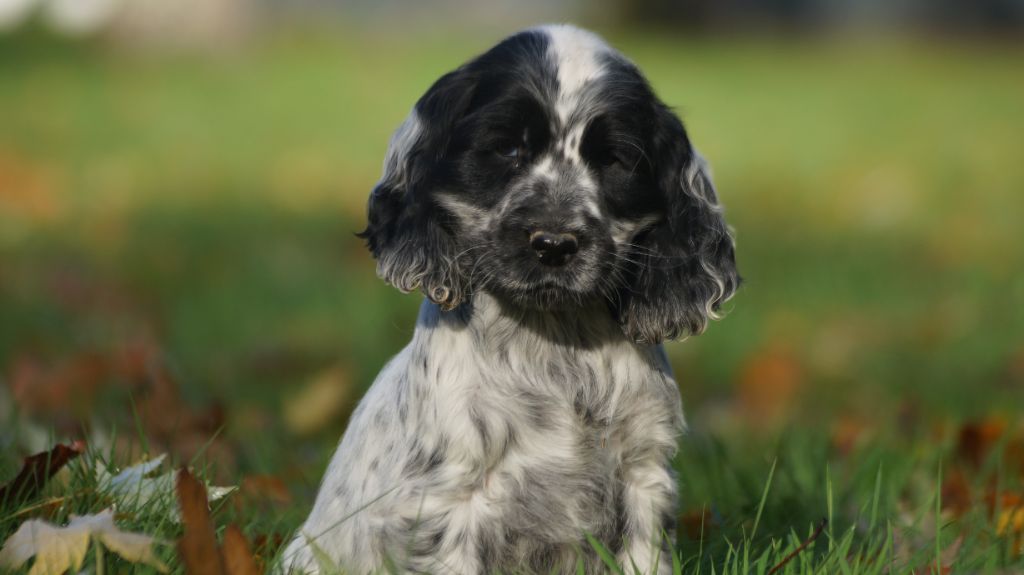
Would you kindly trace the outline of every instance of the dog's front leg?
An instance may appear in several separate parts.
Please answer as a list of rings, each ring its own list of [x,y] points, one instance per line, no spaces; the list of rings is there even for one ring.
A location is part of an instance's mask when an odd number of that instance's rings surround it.
[[[676,486],[675,479],[667,467],[662,462],[651,459],[625,469],[623,474],[624,532],[624,546],[617,559],[628,573],[633,573],[634,565],[642,575],[669,575],[672,571],[671,555],[673,548],[671,541],[674,515]]]
[[[462,575],[474,575],[483,572],[480,561],[475,536],[463,536],[454,541],[438,554],[430,559],[431,567],[427,572],[434,573],[448,573]]]
[[[634,405],[635,411],[626,416],[621,449],[621,465],[623,517],[623,547],[617,559],[632,574],[634,565],[644,575],[666,575],[672,573],[672,559],[677,497],[677,484],[671,465],[677,446],[678,436],[684,425],[680,399],[673,380],[666,378],[663,384],[648,388],[664,392],[652,394],[647,401],[637,401]]]
[[[445,499],[442,504],[423,514],[421,518],[425,523],[412,531],[413,547],[407,561],[407,570],[414,573],[445,573],[455,575],[475,575],[484,571],[481,556],[481,529],[487,509],[479,509],[482,503],[477,496],[470,496],[469,500],[456,502]],[[428,500],[426,507],[433,507]]]

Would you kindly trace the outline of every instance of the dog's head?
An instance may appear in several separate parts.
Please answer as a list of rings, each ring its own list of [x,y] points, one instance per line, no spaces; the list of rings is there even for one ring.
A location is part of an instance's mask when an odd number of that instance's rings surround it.
[[[627,335],[639,342],[656,342],[700,332],[739,285],[732,241],[704,161],[691,145],[681,122],[655,95],[636,67],[593,34],[568,26],[547,26],[519,33],[438,80],[419,101],[390,141],[382,179],[372,192],[365,238],[378,263],[378,275],[404,292],[419,288],[442,308],[453,309],[481,289],[512,305],[551,310],[604,301]]]

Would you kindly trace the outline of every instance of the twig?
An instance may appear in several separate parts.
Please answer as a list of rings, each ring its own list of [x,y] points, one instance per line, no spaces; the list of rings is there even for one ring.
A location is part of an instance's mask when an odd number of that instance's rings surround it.
[[[0,518],[0,522],[4,522],[21,516],[30,514],[36,511],[53,505],[62,503],[71,497],[73,497],[81,494],[83,492],[77,492],[70,496],[65,496],[53,497],[33,505],[22,508],[4,517]]]
[[[821,535],[828,523],[828,518],[823,518],[811,536],[798,547],[786,556],[777,564],[768,571],[766,575],[773,575],[785,566],[790,561],[803,551]]]

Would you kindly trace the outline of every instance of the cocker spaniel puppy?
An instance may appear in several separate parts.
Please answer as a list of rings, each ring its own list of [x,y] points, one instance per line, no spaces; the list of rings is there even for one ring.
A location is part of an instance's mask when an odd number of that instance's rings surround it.
[[[625,565],[645,573],[669,573],[676,487],[671,464],[684,423],[679,393],[660,341],[700,333],[738,286],[733,244],[704,161],[693,148],[679,119],[659,100],[636,67],[594,34],[569,26],[545,26],[518,33],[441,78],[421,98],[390,141],[382,179],[370,195],[365,237],[383,279],[404,292],[420,290],[426,295],[411,343],[385,367],[356,411],[328,469],[311,514],[283,555],[285,565],[297,571],[320,571],[326,557],[358,575],[380,569],[431,573],[566,572],[604,570],[585,536],[595,537]]]

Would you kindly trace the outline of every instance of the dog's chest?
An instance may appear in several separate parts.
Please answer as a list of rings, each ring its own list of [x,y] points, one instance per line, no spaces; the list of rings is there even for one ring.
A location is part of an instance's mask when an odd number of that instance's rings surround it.
[[[510,533],[518,533],[531,541],[563,542],[567,534],[590,532],[602,540],[618,531],[617,518],[621,513],[620,468],[622,457],[618,429],[622,422],[591,420],[571,407],[563,404],[557,408],[552,406],[547,413],[547,420],[534,427],[522,429],[519,437],[513,439],[504,453],[495,458],[485,476],[484,492],[494,496],[494,503],[503,509],[502,521]]]
[[[450,439],[470,457],[490,466],[519,447],[540,455],[555,455],[574,458],[586,455],[589,460],[601,461],[611,458],[615,448],[615,432],[637,415],[631,407],[639,396],[660,392],[666,377],[647,356],[629,344],[619,343],[585,349],[540,344],[536,342],[514,342],[495,349],[461,337],[449,337],[440,334],[429,355],[424,357],[422,372],[445,427],[457,434]]]
[[[564,542],[567,534],[589,533],[610,537],[620,529],[616,522],[621,515],[620,473],[624,435],[646,424],[638,419],[649,415],[636,410],[646,396],[664,389],[665,374],[634,346],[624,343],[584,349],[545,345],[515,345],[495,350],[475,341],[463,342],[454,337],[431,349],[443,350],[424,362],[427,366],[436,363],[436,369],[424,371],[436,379],[429,383],[433,389],[449,458],[465,467],[464,480],[456,489],[472,492],[490,508],[495,521],[511,539],[502,548],[515,553],[517,532],[531,541]]]

